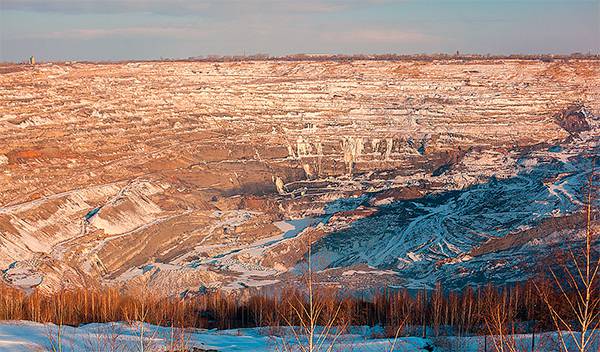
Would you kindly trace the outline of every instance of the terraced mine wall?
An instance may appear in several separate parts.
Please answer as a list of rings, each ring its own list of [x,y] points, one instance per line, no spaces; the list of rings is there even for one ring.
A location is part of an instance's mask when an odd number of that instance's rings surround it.
[[[600,61],[592,59],[547,60],[448,58],[428,60],[291,60],[209,62],[48,63],[0,69],[0,269],[5,282],[18,287],[54,290],[63,286],[125,285],[130,288],[142,283],[167,294],[216,288],[231,289],[276,285],[293,280],[313,241],[322,280],[328,284],[359,288],[376,285],[427,286],[450,276],[454,285],[491,280],[521,280],[531,275],[534,267],[506,262],[509,251],[542,259],[580,236],[580,226],[562,230],[547,226],[531,240],[509,248],[501,246],[489,254],[493,241],[536,228],[550,219],[578,216],[589,164],[598,151],[600,103]],[[438,217],[445,205],[463,217]],[[403,223],[418,219],[417,214],[436,214],[407,228]],[[411,272],[419,279],[410,283],[400,272]],[[425,200],[449,197],[434,207]],[[441,220],[434,226],[424,226],[435,218]]]

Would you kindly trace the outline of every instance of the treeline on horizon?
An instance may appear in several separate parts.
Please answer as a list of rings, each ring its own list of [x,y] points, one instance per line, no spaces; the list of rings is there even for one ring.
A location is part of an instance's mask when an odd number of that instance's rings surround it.
[[[505,59],[528,60],[537,60],[546,61],[576,59],[600,59],[600,54],[582,53],[560,54],[516,54],[504,55],[482,54],[462,54],[458,52],[453,54],[444,53],[400,54],[304,54],[295,54],[280,56],[273,56],[266,54],[240,55],[231,55],[227,56],[215,55],[211,55],[190,57],[186,59],[164,59],[164,61],[221,61],[225,62],[234,61],[343,61],[429,61],[450,59],[455,60],[492,60]]]
[[[301,288],[284,288],[274,293],[247,290],[235,293],[220,291],[185,297],[166,297],[141,289],[126,293],[114,288],[92,289],[79,288],[67,289],[53,293],[32,292],[28,294],[18,289],[0,284],[0,320],[24,320],[61,325],[77,326],[83,324],[121,321],[130,322],[144,322],[158,325],[182,328],[216,328],[220,329],[285,326],[302,324],[296,312],[307,306],[309,298]],[[513,333],[528,333],[554,330],[554,326],[543,296],[557,303],[555,308],[568,320],[577,321],[562,293],[549,282],[531,281],[504,287],[487,286],[475,288],[467,287],[460,291],[445,291],[439,283],[433,290],[422,290],[410,292],[406,289],[384,289],[367,299],[341,293],[335,288],[319,287],[313,298],[322,309],[318,322],[324,325],[332,322],[339,327],[370,325],[384,327],[385,335],[392,338],[399,327],[403,326],[401,334],[410,336],[491,334],[489,321],[500,319],[504,329]]]
[[[61,60],[39,61],[38,63],[52,62],[57,63],[65,62],[94,63],[98,64],[107,63],[152,62],[231,62],[254,61],[286,61],[295,62],[307,61],[318,62],[335,61],[339,62],[350,61],[422,61],[427,62],[439,60],[455,60],[464,61],[487,60],[519,60],[540,61],[547,62],[572,60],[600,60],[600,54],[582,53],[577,52],[569,54],[510,54],[506,55],[494,54],[431,53],[411,54],[307,54],[302,53],[278,56],[266,54],[236,55],[211,55],[193,56],[186,58],[135,59],[129,60],[118,59],[114,60]],[[4,62],[4,64],[28,64],[27,59],[20,62]]]

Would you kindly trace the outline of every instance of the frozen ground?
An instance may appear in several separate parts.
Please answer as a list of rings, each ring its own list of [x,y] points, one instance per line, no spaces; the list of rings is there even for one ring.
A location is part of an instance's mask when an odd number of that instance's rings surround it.
[[[168,328],[149,325],[117,323],[89,324],[77,328],[67,327],[62,328],[62,346],[60,350],[57,343],[58,329],[57,325],[18,321],[6,321],[0,323],[0,351],[14,352],[19,351],[50,351],[59,350],[66,352],[75,351],[141,351],[143,346],[143,351],[163,351],[169,347],[171,341],[187,341],[187,348],[197,347],[203,350],[260,352],[267,351],[276,351],[282,340],[274,335],[281,335],[281,329],[278,333],[270,328],[237,329],[227,330],[199,330],[189,331],[183,334]],[[484,337],[478,335],[472,337],[441,337],[424,339],[417,337],[403,337],[396,341],[394,351],[416,352],[423,351],[460,351],[469,352],[484,351]],[[342,335],[335,351],[363,351],[367,352],[390,351],[392,344],[392,340],[376,337],[381,335],[381,328],[353,327],[348,334]],[[557,333],[536,334],[535,351],[558,351]],[[532,343],[530,335],[515,335],[519,351],[530,351]],[[492,337],[487,337],[488,352],[493,350]],[[598,340],[590,350],[598,350]]]

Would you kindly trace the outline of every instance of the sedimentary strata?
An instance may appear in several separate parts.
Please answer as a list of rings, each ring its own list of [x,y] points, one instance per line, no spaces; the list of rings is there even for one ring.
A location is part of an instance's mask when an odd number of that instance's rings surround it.
[[[308,242],[313,242],[319,268],[330,280],[358,284],[369,280],[349,280],[360,275],[386,277],[382,282],[418,286],[449,277],[458,286],[475,280],[457,280],[455,269],[482,280],[505,277],[515,269],[489,264],[502,259],[507,247],[501,243],[494,257],[493,240],[543,224],[544,233],[535,233],[530,241],[517,241],[524,258],[547,250],[556,231],[545,218],[568,216],[581,211],[582,189],[591,155],[597,153],[600,109],[600,61],[590,60],[506,60],[357,61],[325,61],[163,62],[38,64],[0,71],[0,266],[5,281],[18,286],[54,289],[61,285],[145,283],[172,293],[209,287],[237,288],[278,284],[294,276],[305,256]],[[514,213],[491,220],[494,211],[509,212],[509,200],[487,208],[484,204],[500,192],[514,197]],[[447,214],[435,225],[423,226],[442,212],[442,204],[463,217]],[[490,192],[483,198],[468,198],[479,190]],[[547,204],[532,209],[518,199],[522,195],[528,204]],[[478,201],[476,210],[465,205],[470,201]],[[397,272],[412,273],[414,281]],[[519,271],[515,281],[528,275]],[[364,232],[360,226],[379,229]],[[533,240],[545,243],[537,249]],[[416,223],[406,229],[408,219]],[[576,225],[569,236],[576,236]]]

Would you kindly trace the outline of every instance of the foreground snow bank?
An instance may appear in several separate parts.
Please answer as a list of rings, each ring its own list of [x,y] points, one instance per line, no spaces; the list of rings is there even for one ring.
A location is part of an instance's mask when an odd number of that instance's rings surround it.
[[[280,336],[285,335],[285,331],[268,328],[239,329],[225,330],[190,330],[184,332],[166,327],[161,327],[145,324],[107,323],[99,324],[89,324],[78,327],[64,327],[60,330],[56,325],[19,321],[0,321],[0,352],[45,351],[61,350],[65,352],[85,351],[108,352],[125,352],[142,350],[152,352],[166,350],[172,343],[176,345],[184,340],[187,348],[197,347],[202,350],[260,352],[275,351],[282,341]],[[394,352],[456,351],[473,352],[483,351],[486,343],[489,352],[494,350],[491,337],[474,336],[472,337],[441,337],[426,339],[415,337],[402,337],[395,343]],[[341,336],[336,351],[371,352],[389,351],[392,344],[391,339],[373,338],[381,333],[381,329],[365,327],[353,327],[348,334]],[[557,333],[545,333],[535,337],[535,351],[559,351]],[[531,335],[514,335],[520,351],[529,351],[532,345]],[[591,350],[598,349],[598,340]],[[59,335],[61,348],[57,348]]]
[[[65,326],[60,329],[62,352],[78,351],[118,352],[140,351],[142,343],[145,351],[164,351],[173,341],[176,345],[183,340],[188,348],[198,347],[204,350],[257,352],[272,351],[281,346],[282,338],[274,336],[274,330],[267,328],[221,330],[189,330],[184,333],[167,327],[160,327],[147,324],[105,323],[101,324],[89,324],[74,328]],[[20,352],[39,351],[51,351],[58,344],[59,328],[53,324],[43,324],[24,321],[0,321],[0,351]],[[375,330],[368,328],[355,328],[352,334],[343,335],[340,340],[341,350],[377,352],[390,350],[391,341],[387,339],[370,339]],[[397,351],[426,351],[430,341],[423,339],[410,337],[396,343]]]

